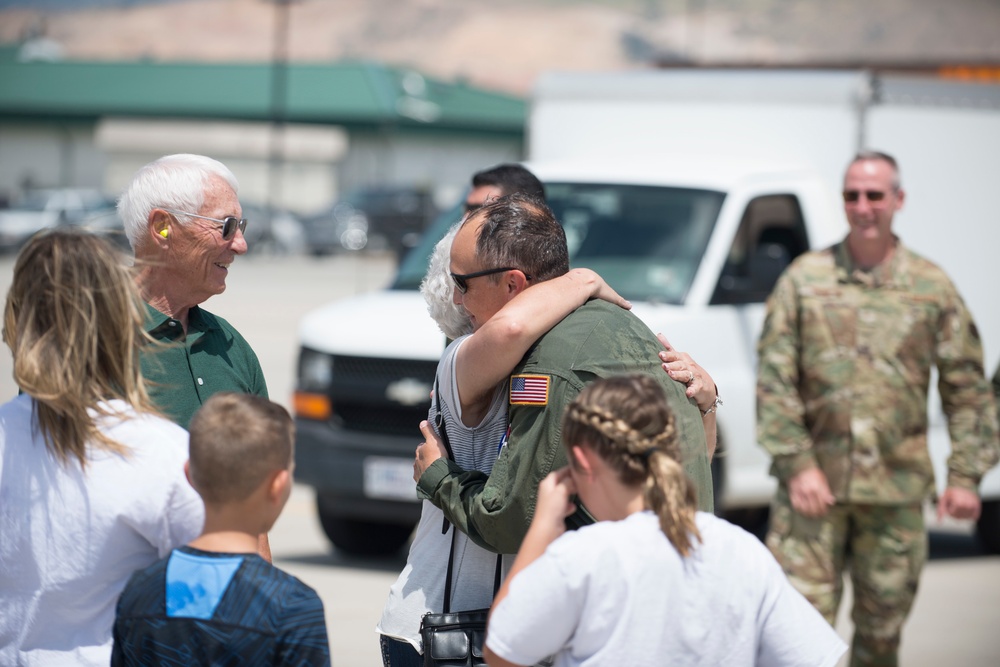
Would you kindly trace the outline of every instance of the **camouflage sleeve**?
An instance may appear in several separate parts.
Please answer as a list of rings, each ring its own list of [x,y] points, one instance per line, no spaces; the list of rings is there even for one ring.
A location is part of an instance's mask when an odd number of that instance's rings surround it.
[[[984,374],[982,345],[977,329],[970,313],[954,288],[950,285],[941,311],[935,350],[935,361],[939,374],[939,391],[944,412],[947,417],[951,446],[951,454],[948,460],[948,486],[964,488],[975,491],[981,478],[1000,458],[1000,442],[998,438],[998,418],[995,400]]]
[[[805,407],[799,392],[799,357],[800,337],[798,321],[798,298],[793,278],[787,270],[780,278],[767,302],[767,313],[758,346],[759,364],[757,386],[757,436],[760,443],[773,458],[773,473],[784,483],[800,471],[817,466],[811,439],[805,424]]]

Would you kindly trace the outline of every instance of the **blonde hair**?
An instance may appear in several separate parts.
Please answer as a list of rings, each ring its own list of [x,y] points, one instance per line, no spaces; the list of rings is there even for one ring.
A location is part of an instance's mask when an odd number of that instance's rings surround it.
[[[91,234],[70,228],[45,232],[32,238],[18,255],[4,311],[3,338],[14,357],[14,377],[20,389],[34,399],[34,424],[39,428],[49,450],[64,464],[74,457],[85,467],[89,445],[124,454],[127,448],[106,435],[96,426],[96,417],[113,412],[101,402],[121,398],[140,412],[155,412],[142,379],[138,359],[139,342],[146,338],[143,328],[145,311],[122,254],[107,242]]]
[[[697,504],[695,488],[686,475],[679,461],[679,442],[675,418],[668,405],[663,389],[653,378],[643,375],[629,375],[596,380],[587,385],[568,407],[562,422],[563,441],[567,449],[575,445],[587,446],[602,458],[627,486],[643,485],[645,507],[658,515],[661,528],[674,547],[684,556],[689,555],[693,547],[692,536],[700,542],[700,535],[694,520]]]
[[[280,405],[259,396],[229,392],[220,392],[211,396],[195,414],[190,423],[190,472],[193,485],[205,502],[221,504],[241,501],[250,496],[272,472],[290,468],[293,453],[294,425],[288,412]]]

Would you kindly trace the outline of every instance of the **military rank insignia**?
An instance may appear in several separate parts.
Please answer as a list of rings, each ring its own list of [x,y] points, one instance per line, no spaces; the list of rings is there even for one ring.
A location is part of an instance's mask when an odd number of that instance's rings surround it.
[[[510,397],[509,404],[514,405],[537,405],[542,406],[547,405],[549,397],[550,376],[542,375],[515,375],[510,377],[510,386],[509,391]]]

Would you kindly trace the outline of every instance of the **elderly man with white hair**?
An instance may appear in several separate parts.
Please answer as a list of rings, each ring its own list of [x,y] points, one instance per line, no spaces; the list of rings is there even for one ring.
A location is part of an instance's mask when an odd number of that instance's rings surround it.
[[[151,388],[156,405],[177,423],[186,428],[193,414],[209,396],[222,390],[268,396],[259,360],[244,338],[225,320],[201,308],[200,304],[225,290],[229,269],[236,256],[248,251],[243,232],[246,225],[237,196],[238,184],[233,173],[221,163],[205,156],[180,154],[162,157],[138,170],[119,201],[119,208],[136,261],[136,282],[149,308],[149,333],[157,340],[178,344],[143,355],[143,372],[156,383]]]
[[[219,161],[197,154],[166,155],[142,167],[134,176],[117,203],[135,259],[137,286],[147,306],[147,334],[169,345],[145,348],[141,358],[143,375],[149,382],[149,392],[157,408],[185,429],[198,408],[214,393],[229,391],[269,397],[259,360],[245,339],[227,321],[201,308],[200,304],[225,290],[229,269],[236,256],[248,251],[243,232],[247,224],[237,197],[238,183],[232,172]],[[271,560],[266,535],[261,536],[260,554]]]

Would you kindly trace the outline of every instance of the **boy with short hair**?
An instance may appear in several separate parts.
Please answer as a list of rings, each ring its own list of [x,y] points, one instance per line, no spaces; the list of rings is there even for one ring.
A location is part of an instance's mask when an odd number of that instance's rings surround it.
[[[189,481],[205,502],[205,527],[201,535],[186,546],[174,550],[169,557],[133,575],[118,601],[111,665],[249,664],[258,665],[330,665],[330,658],[323,606],[315,591],[257,556],[258,535],[269,532],[289,497],[292,485],[293,423],[285,408],[259,396],[230,393],[213,394],[190,422],[190,452],[185,468]]]

